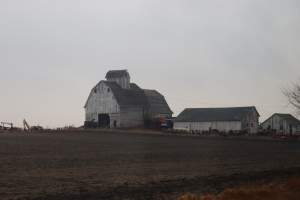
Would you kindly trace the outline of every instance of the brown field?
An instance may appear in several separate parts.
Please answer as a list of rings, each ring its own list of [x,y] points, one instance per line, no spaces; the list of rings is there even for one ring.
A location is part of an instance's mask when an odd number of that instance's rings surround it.
[[[276,179],[280,180],[300,174],[300,143],[296,141],[271,141],[244,139],[236,139],[188,137],[141,134],[93,132],[55,133],[56,134],[38,133],[27,135],[16,133],[0,133],[0,200],[17,199],[37,200],[41,199],[54,200],[64,199],[68,200],[131,199],[175,199],[179,196],[188,192],[200,194],[208,192],[215,194],[228,187],[255,181],[267,182]]]

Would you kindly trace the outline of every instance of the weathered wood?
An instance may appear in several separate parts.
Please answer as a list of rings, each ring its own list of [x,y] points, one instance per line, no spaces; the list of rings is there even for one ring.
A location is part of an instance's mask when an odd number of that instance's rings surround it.
[[[144,117],[149,116],[152,118],[159,116],[172,116],[172,112],[167,104],[166,100],[161,94],[154,90],[144,90],[138,87],[136,84],[130,83],[130,77],[127,71],[123,70],[109,71],[106,75],[107,81],[100,81],[92,90],[85,105],[85,124],[92,124],[93,127],[102,124],[99,115],[103,116],[105,114],[109,116],[110,124],[109,122],[111,128],[126,127],[139,127],[144,125]]]

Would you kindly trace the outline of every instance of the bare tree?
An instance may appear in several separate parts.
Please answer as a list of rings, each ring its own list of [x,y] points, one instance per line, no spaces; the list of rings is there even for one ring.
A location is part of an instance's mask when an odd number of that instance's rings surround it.
[[[300,112],[300,84],[294,84],[294,86],[288,89],[286,89],[284,90],[284,94],[288,99],[289,103],[293,106]]]

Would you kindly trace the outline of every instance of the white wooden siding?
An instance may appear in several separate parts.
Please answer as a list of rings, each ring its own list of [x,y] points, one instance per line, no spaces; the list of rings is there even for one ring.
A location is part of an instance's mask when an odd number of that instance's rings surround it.
[[[253,111],[254,112],[251,112],[247,115],[245,120],[243,121],[242,126],[242,130],[247,130],[248,132],[248,133],[252,134],[256,134],[258,132],[259,122],[259,117],[258,113]]]
[[[121,112],[121,122],[120,127],[136,127],[143,126],[144,122],[143,113],[143,108],[141,107],[134,107],[130,106],[132,107],[122,107]]]
[[[115,114],[114,118],[119,115],[115,115],[120,113],[120,108],[110,88],[104,83],[100,83],[95,87],[95,91],[92,91],[92,93],[87,103],[87,105],[85,109],[86,111],[86,121],[98,121],[98,114],[102,113],[106,114]]]
[[[279,115],[274,115],[266,121],[261,125],[264,130],[268,130],[270,128],[272,130],[276,130],[277,133],[280,133],[289,135],[290,133],[290,126],[288,122],[280,117]],[[300,126],[294,126],[293,124],[292,129],[292,134],[295,134],[300,133]]]

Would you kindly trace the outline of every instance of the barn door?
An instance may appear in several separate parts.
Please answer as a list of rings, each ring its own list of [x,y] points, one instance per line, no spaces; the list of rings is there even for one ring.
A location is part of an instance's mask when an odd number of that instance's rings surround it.
[[[105,128],[110,128],[110,118],[108,114],[99,114],[98,117],[98,127]]]
[[[291,136],[293,133],[293,126],[291,125],[289,125],[289,130]]]

